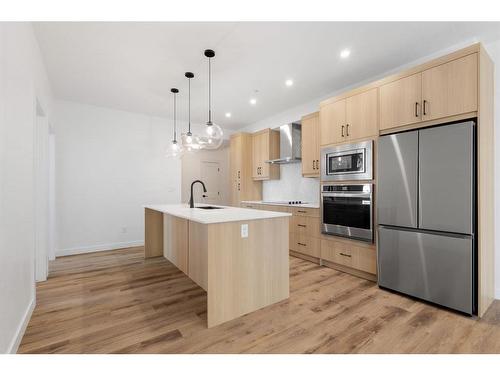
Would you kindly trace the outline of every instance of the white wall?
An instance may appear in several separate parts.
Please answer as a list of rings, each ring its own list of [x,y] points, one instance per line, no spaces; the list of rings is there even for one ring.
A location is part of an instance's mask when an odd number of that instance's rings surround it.
[[[145,115],[58,100],[55,105],[56,111],[55,127],[56,143],[56,216],[57,228],[56,255],[61,255],[139,245],[143,243],[144,231],[143,205],[150,203],[179,203],[181,195],[181,163],[179,159],[167,159],[164,154],[171,140],[172,130],[170,121]]]
[[[39,49],[31,25],[26,23],[0,23],[0,353],[15,352],[19,344],[35,303],[34,258],[34,164],[33,148],[37,98],[46,113],[51,116],[52,95]]]

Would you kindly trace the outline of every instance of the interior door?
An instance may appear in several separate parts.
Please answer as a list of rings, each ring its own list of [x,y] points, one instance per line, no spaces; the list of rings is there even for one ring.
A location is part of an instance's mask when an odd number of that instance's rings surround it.
[[[398,230],[380,226],[378,240],[378,265],[379,269],[378,282],[380,286],[388,288],[471,314],[473,309],[473,289],[472,275],[473,250],[472,237],[468,236],[457,237],[438,235],[413,231]]]
[[[471,234],[473,230],[473,179],[474,169],[473,162],[474,122],[469,122],[425,129],[419,131],[419,184],[420,188],[419,203],[419,227],[423,229],[445,231],[458,233]]]
[[[206,203],[215,204],[221,204],[222,198],[220,188],[221,174],[220,163],[213,161],[201,161],[201,180],[205,183],[207,192],[203,194],[207,196],[202,200]],[[195,196],[200,196],[204,193],[201,192]]]
[[[430,120],[469,112],[477,110],[478,70],[477,52],[459,59],[455,60],[424,71],[422,74],[422,83],[423,93],[422,98],[425,102],[423,105],[423,120]]]
[[[378,146],[377,169],[378,173],[377,184],[377,203],[378,223],[381,224],[417,228],[417,185],[418,163],[418,131],[382,136],[379,139]]]

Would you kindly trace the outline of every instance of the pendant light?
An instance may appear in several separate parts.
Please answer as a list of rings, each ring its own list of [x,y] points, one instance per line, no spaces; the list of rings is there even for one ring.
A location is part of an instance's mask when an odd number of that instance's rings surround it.
[[[211,94],[211,60],[215,55],[215,51],[208,49],[204,51],[204,55],[208,58],[208,99],[209,97],[208,106],[209,106],[208,113],[208,120],[206,124],[205,133],[204,137],[202,137],[203,143],[203,148],[210,149],[216,149],[220,147],[223,141],[223,132],[220,126],[212,122]]]
[[[183,149],[182,145],[177,142],[176,133],[176,99],[177,93],[180,91],[176,88],[173,88],[170,90],[173,94],[173,98],[174,98],[173,102],[174,106],[173,125],[173,139],[170,146],[168,148],[166,154],[167,157],[172,158],[176,158],[182,156],[183,150]]]
[[[192,134],[191,129],[190,107],[191,101],[190,102],[191,94],[190,96],[191,90],[191,79],[194,78],[194,74],[191,72],[186,72],[184,77],[188,78],[188,132],[181,135],[182,143],[183,146],[186,151],[191,151],[196,150],[200,148],[199,140],[197,136]]]

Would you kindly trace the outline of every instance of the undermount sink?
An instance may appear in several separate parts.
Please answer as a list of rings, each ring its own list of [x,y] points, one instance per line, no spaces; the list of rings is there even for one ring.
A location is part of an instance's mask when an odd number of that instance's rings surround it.
[[[200,206],[195,208],[204,209],[222,209],[225,207],[209,206]]]

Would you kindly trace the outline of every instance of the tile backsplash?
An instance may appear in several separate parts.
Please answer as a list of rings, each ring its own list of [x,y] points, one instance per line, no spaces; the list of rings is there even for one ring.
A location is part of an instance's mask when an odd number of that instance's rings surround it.
[[[279,180],[263,181],[263,201],[299,200],[307,202],[315,203],[319,202],[320,185],[319,178],[306,178],[302,177],[301,163],[295,163],[291,164],[284,164],[280,166],[281,170],[281,176]]]

